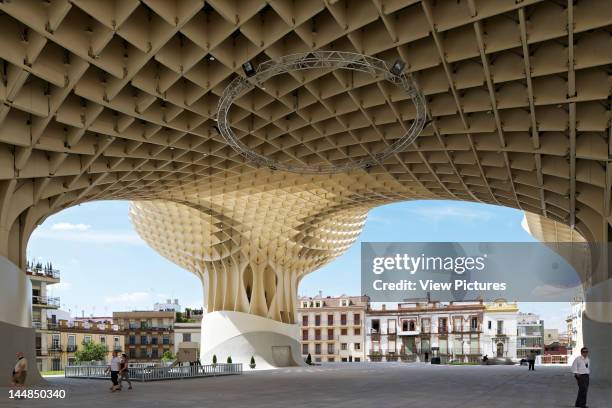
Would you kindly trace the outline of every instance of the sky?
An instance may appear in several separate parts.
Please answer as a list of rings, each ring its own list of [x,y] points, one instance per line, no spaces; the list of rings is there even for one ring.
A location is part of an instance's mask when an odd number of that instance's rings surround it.
[[[182,307],[202,307],[201,285],[198,278],[164,258],[142,241],[133,229],[128,217],[129,201],[97,201],[70,208],[48,218],[34,233],[29,241],[27,253],[30,260],[50,261],[61,270],[61,283],[49,286],[49,296],[60,296],[62,308],[76,316],[87,315],[108,316],[114,311],[152,309],[153,303],[178,298]],[[323,296],[360,295],[360,242],[530,242],[535,241],[524,228],[522,212],[509,208],[475,203],[451,201],[412,201],[381,206],[370,211],[365,227],[357,242],[342,256],[304,278],[297,289],[300,295],[314,296],[322,290]],[[545,319],[545,328],[557,328],[565,332],[565,317],[571,312],[569,303],[523,303],[519,304],[521,312],[535,312]]]

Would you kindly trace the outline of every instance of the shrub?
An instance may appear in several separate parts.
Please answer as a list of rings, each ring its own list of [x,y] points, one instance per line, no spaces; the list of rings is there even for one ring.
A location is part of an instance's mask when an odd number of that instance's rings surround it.
[[[216,365],[217,363],[217,356],[215,355],[213,355],[212,362],[213,365]]]
[[[256,365],[255,360],[253,355],[250,360],[250,366],[251,368],[255,368]]]
[[[167,361],[174,360],[174,356],[169,350],[164,352],[161,359],[163,360],[161,361]]]
[[[227,360],[227,364],[232,364],[232,360],[231,356],[228,356]]]
[[[311,365],[312,363],[312,358],[310,353],[308,353],[306,360],[306,364]]]
[[[108,351],[107,346],[99,343],[95,343],[92,341],[88,342],[82,342],[82,348],[76,351],[75,356],[77,362],[102,361],[106,360],[107,353]]]

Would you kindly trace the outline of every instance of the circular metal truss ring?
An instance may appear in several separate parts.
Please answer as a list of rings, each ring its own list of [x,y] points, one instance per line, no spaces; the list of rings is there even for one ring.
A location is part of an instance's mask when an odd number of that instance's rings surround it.
[[[314,51],[305,53],[287,55],[275,60],[269,60],[259,65],[252,76],[246,77],[238,76],[225,88],[219,100],[217,112],[217,124],[220,134],[232,148],[249,161],[258,165],[273,169],[297,173],[314,174],[325,174],[345,172],[358,168],[367,168],[381,164],[384,159],[403,150],[416,139],[426,124],[426,109],[425,98],[416,85],[411,75],[403,72],[392,72],[384,61],[377,58],[351,52],[333,51]],[[263,83],[268,79],[277,75],[301,70],[330,68],[357,71],[380,77],[396,86],[402,88],[411,99],[416,109],[416,117],[405,133],[382,151],[353,161],[349,159],[344,163],[337,165],[331,163],[312,165],[277,161],[258,153],[251,149],[239,140],[234,133],[228,121],[228,112],[235,100],[247,92],[257,87],[263,87]]]

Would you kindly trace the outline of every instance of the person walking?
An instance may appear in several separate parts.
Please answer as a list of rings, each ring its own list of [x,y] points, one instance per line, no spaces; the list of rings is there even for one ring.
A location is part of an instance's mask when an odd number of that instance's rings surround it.
[[[27,376],[28,364],[27,360],[24,356],[23,352],[17,352],[16,355],[17,360],[13,370],[12,381],[12,385],[19,389],[25,388],[25,384]]]
[[[529,365],[528,370],[531,371],[535,371],[535,367],[536,353],[533,349],[529,354],[528,359],[528,363]]]
[[[588,387],[589,387],[590,366],[590,360],[588,356],[588,349],[584,346],[581,350],[581,355],[575,358],[572,364],[572,371],[577,382],[578,386],[578,395],[575,403],[575,407],[586,408]]]
[[[118,382],[118,375],[120,370],[121,360],[118,356],[118,351],[113,351],[111,360],[109,365],[105,371],[106,372],[110,371],[111,375],[112,387],[109,389],[113,392],[117,390],[122,390]]]
[[[132,389],[132,385],[130,380],[129,377],[129,363],[127,354],[123,353],[122,356],[119,373],[119,378],[120,376],[119,385],[121,390],[122,386],[122,383],[124,380],[128,382],[129,387],[127,388],[130,390]]]

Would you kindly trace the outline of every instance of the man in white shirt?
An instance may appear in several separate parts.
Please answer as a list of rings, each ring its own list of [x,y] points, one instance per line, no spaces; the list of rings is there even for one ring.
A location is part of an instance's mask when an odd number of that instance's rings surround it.
[[[590,367],[589,369],[590,361],[588,355],[588,349],[584,346],[581,350],[581,355],[573,360],[572,371],[577,381],[579,390],[575,405],[575,407],[586,408],[587,394],[589,382]]]
[[[110,371],[111,375],[111,379],[113,386],[110,388],[113,392],[121,389],[118,382],[118,376],[120,369],[121,359],[118,355],[118,351],[113,351],[111,360],[109,365],[106,370],[106,372]]]

